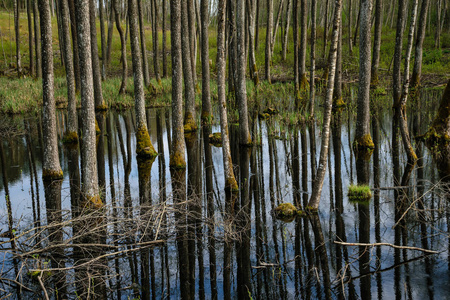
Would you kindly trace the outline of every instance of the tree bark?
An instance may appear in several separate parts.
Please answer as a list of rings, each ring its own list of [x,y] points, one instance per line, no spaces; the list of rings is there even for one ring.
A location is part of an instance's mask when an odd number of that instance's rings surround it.
[[[330,129],[332,105],[332,100],[334,85],[334,81],[336,64],[339,29],[341,21],[340,17],[341,15],[341,8],[342,0],[335,0],[335,8],[333,26],[333,30],[331,42],[329,66],[330,70],[327,85],[327,91],[325,101],[325,107],[323,123],[321,148],[319,164],[315,178],[312,193],[308,203],[308,209],[317,210],[319,206],[321,193],[324,179],[327,167],[330,135]]]
[[[34,0],[33,3],[34,28],[34,43],[35,49],[36,63],[35,65],[36,69],[35,74],[36,72],[36,77],[38,78],[42,77],[41,56],[41,47],[39,46],[40,40],[39,38],[40,34],[39,24],[38,7],[37,0]]]
[[[231,192],[238,192],[238,186],[234,175],[232,162],[228,129],[226,100],[225,73],[226,64],[225,49],[225,26],[226,4],[227,0],[219,0],[218,5],[218,12],[217,16],[218,20],[217,49],[216,65],[217,69],[218,100],[219,104],[221,133],[223,153],[223,161],[225,177],[225,189]]]
[[[196,131],[197,129],[195,113],[195,95],[194,82],[192,76],[192,63],[191,48],[189,35],[188,9],[186,1],[182,1],[181,21],[182,23],[181,28],[183,37],[181,42],[182,46],[182,55],[183,63],[182,63],[184,79],[186,98],[185,112],[184,127],[184,132],[189,132]]]
[[[283,61],[286,61],[287,57],[287,52],[289,36],[290,20],[292,12],[291,13],[292,8],[292,4],[293,0],[288,0],[287,8],[286,17],[285,29],[283,42],[282,47],[282,53]]]
[[[61,179],[63,178],[63,173],[60,164],[58,152],[58,147],[56,123],[56,112],[54,94],[53,54],[52,43],[52,33],[50,9],[48,1],[43,0],[39,0],[39,6],[41,33],[42,67],[43,101],[43,107],[42,111],[43,121],[43,140],[44,144],[43,163],[43,179],[51,181]]]
[[[140,43],[142,56],[142,60],[143,74],[145,87],[148,87],[150,83],[150,79],[148,61],[146,47],[145,31],[143,19],[143,7],[142,0],[137,0],[138,11],[139,17],[139,25]]]
[[[74,71],[75,76],[76,90],[76,91],[80,91],[81,81],[79,56],[78,49],[79,49],[78,44],[78,37],[76,21],[75,14],[75,5],[74,0],[68,0],[69,2],[69,9],[71,25],[71,29],[73,48]]]
[[[20,45],[20,34],[19,19],[20,7],[19,0],[14,0],[14,21],[15,33],[16,53],[16,69],[18,73],[19,78],[20,77],[22,72],[21,62]]]
[[[310,92],[309,111],[310,117],[314,117],[315,95],[315,54],[316,32],[316,0],[311,0],[311,23],[312,21],[311,30],[311,36],[310,47],[311,45],[310,58],[311,65],[310,68]]]
[[[411,87],[413,94],[414,100],[419,100],[418,94],[419,92],[421,75],[422,71],[423,46],[426,30],[427,17],[430,0],[423,0],[422,4],[419,18],[417,31],[417,35],[415,47],[415,55],[413,71],[411,79]]]
[[[248,32],[249,38],[249,45],[248,49],[249,53],[249,64],[250,76],[253,80],[256,87],[259,83],[259,77],[257,68],[256,64],[256,60],[254,42],[255,36],[254,38],[255,32],[255,19],[256,7],[252,0],[246,0],[247,6],[249,8],[247,11],[248,18],[249,22]]]
[[[296,97],[295,95],[296,106],[298,101],[299,95],[299,78],[298,57],[299,42],[298,31],[298,4],[299,0],[293,0],[293,29],[294,51],[294,70],[295,92]]]
[[[209,0],[201,0],[201,31],[202,35],[201,39],[202,65],[202,121],[207,124],[211,123],[212,119],[211,97],[210,94],[210,77],[209,54],[209,32],[208,28],[209,22]]]
[[[379,81],[378,77],[378,73],[380,58],[381,36],[382,30],[383,8],[382,0],[376,0],[375,17],[374,43],[373,50],[373,54],[371,70],[371,84],[374,88],[377,86]]]
[[[300,91],[306,91],[307,87],[306,64],[306,59],[307,37],[307,5],[306,0],[300,0],[301,7],[300,10],[301,14],[300,19],[300,25],[301,29],[300,36],[299,61],[299,87]]]
[[[371,67],[371,28],[372,4],[372,0],[362,0],[360,4],[360,30],[359,53],[360,68],[359,69],[359,86],[357,104],[357,115],[355,137],[354,147],[356,151],[368,151],[374,147],[370,132],[370,89]]]
[[[136,0],[128,0],[128,13],[130,32],[130,40],[132,55],[133,74],[134,82],[135,111],[136,117],[136,152],[138,157],[147,158],[154,158],[157,154],[151,142],[147,126],[147,121],[145,107],[144,91],[142,69],[142,63],[140,50],[138,17],[137,5]]]
[[[247,97],[245,73],[246,68],[245,53],[245,1],[238,1],[237,4],[236,28],[237,28],[237,66],[236,74],[237,72],[236,92],[239,108],[239,119],[240,145],[251,145],[252,142],[249,129],[248,116]]]
[[[183,110],[182,83],[183,79],[182,64],[182,60],[181,15],[182,6],[181,3],[182,0],[170,0],[171,31],[172,73],[172,144],[169,164],[171,168],[186,168],[185,153],[185,142],[184,135],[183,118],[182,114]]]
[[[156,0],[152,0],[154,4],[153,6],[154,10],[154,20],[153,24],[154,32],[153,36],[154,54],[154,67],[155,77],[158,83],[161,84],[161,80],[159,72],[159,61],[158,56],[159,58],[158,41],[158,22],[159,22],[157,1]]]
[[[106,65],[105,67],[106,61],[106,49],[107,51],[106,41],[104,19],[104,7],[103,0],[99,0],[98,7],[99,5],[99,17],[100,21],[101,41],[102,60],[101,67],[101,72],[102,80],[106,80]]]
[[[162,52],[163,76],[165,79],[167,76],[167,61],[166,54],[167,56],[166,41],[166,30],[166,20],[167,10],[166,6],[167,6],[166,0],[162,0],[163,10],[162,23]]]
[[[120,23],[120,6],[118,2],[118,0],[111,0],[113,1],[113,3],[112,7],[114,12],[117,31],[119,32],[119,34],[121,42],[121,50],[122,72],[122,80],[121,85],[119,89],[119,93],[120,95],[125,94],[126,90],[127,74],[127,63],[126,46],[126,42],[124,34],[122,27]]]
[[[95,9],[94,0],[89,0],[90,9],[89,7],[90,17],[90,24],[91,44],[91,48],[93,79],[94,88],[95,110],[102,110],[107,109],[103,98],[101,84],[101,73],[99,55],[97,37],[96,23],[95,16]]]
[[[89,207],[98,208],[102,206],[102,202],[99,193],[96,153],[96,141],[94,94],[91,49],[90,20],[89,5],[89,0],[78,0],[76,3],[76,19],[78,38],[78,48],[80,66],[82,119],[81,129],[83,133],[81,150],[82,156],[82,191],[84,199],[84,204]]]
[[[266,35],[266,39],[265,60],[265,71],[266,79],[269,83],[270,85],[271,81],[271,75],[270,71],[271,65],[271,46],[272,42],[271,39],[272,35],[273,19],[273,0],[267,0],[267,16]]]
[[[195,26],[195,9],[193,1],[198,1],[196,0],[186,0],[187,4],[187,10],[188,26],[190,50],[191,60],[191,65],[192,79],[193,85],[195,88],[197,83],[196,64],[196,60],[197,46]]]
[[[110,0],[110,9],[109,14],[108,29],[107,48],[106,56],[105,69],[109,66],[111,58],[112,45],[113,29],[115,16],[114,11],[114,0]]]
[[[62,36],[64,43],[64,52],[66,76],[67,88],[68,110],[68,124],[67,129],[65,135],[65,141],[68,142],[74,143],[78,142],[78,133],[77,118],[76,102],[75,79],[73,61],[71,45],[70,30],[70,24],[69,26],[70,19],[68,3],[66,0],[60,0],[61,21],[62,25]]]
[[[258,49],[259,41],[259,24],[260,6],[260,0],[256,0],[256,10],[255,25],[256,29],[255,27],[255,51],[259,50]]]
[[[29,48],[29,65],[30,75],[34,77],[34,63],[33,44],[33,28],[31,12],[31,0],[27,0],[27,12],[28,30],[28,34],[29,42],[28,40]]]

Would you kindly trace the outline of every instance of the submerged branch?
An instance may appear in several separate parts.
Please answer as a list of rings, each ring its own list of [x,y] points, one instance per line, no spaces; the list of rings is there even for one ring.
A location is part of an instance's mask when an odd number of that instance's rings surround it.
[[[431,250],[415,247],[405,246],[401,246],[388,243],[371,243],[373,244],[367,243],[351,243],[336,241],[333,243],[338,244],[346,246],[358,246],[367,247],[384,246],[388,246],[393,248],[402,249],[414,250],[421,251],[427,253],[433,254],[437,254],[440,252],[432,250]]]

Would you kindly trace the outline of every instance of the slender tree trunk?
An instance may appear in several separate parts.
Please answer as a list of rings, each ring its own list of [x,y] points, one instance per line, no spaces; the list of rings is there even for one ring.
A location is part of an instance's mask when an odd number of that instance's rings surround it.
[[[381,36],[382,30],[383,8],[382,0],[376,0],[375,17],[375,27],[373,53],[372,63],[371,70],[371,84],[374,88],[377,86],[379,81],[378,77],[378,73],[380,58]]]
[[[356,26],[354,34],[353,42],[353,46],[356,46],[357,38],[357,34],[359,29],[361,13],[361,8],[360,10],[359,8],[358,13],[357,19]]]
[[[102,202],[99,193],[96,153],[96,141],[95,118],[94,93],[91,50],[91,42],[90,25],[89,0],[78,0],[76,3],[76,19],[78,38],[78,48],[80,66],[81,86],[81,94],[82,118],[81,129],[83,133],[81,150],[82,156],[82,191],[84,199],[84,204],[94,208],[98,208],[102,206]]]
[[[259,41],[259,18],[260,12],[260,0],[256,0],[256,9],[255,26],[255,51],[259,50],[258,49]]]
[[[162,54],[163,73],[163,77],[166,78],[167,76],[167,61],[166,54],[167,56],[166,41],[167,37],[166,36],[166,20],[167,10],[166,5],[167,7],[167,2],[166,0],[162,0],[163,10],[162,23],[162,50],[163,56]]]
[[[182,23],[181,28],[183,37],[181,42],[182,46],[182,55],[183,63],[182,63],[184,79],[186,98],[184,126],[184,132],[191,132],[197,129],[195,113],[195,93],[194,84],[192,76],[192,60],[190,43],[189,36],[188,8],[186,1],[182,1],[182,6],[181,17]]]
[[[348,3],[348,18],[347,16],[348,22],[348,40],[349,52],[352,56],[353,51],[352,34],[352,0],[349,0]],[[381,4],[381,0],[376,0],[378,1],[376,2],[380,1]]]
[[[311,45],[310,58],[311,63],[310,70],[310,94],[309,113],[311,118],[315,117],[314,116],[315,96],[315,55],[316,32],[316,0],[311,0],[311,23],[312,21],[311,30],[311,36],[310,47]]]
[[[126,45],[126,41],[124,33],[122,27],[120,23],[120,6],[118,2],[120,0],[111,0],[113,1],[113,5],[112,6],[115,17],[116,27],[120,37],[121,43],[121,50],[122,72],[122,80],[121,85],[119,89],[119,94],[125,94],[126,90],[127,74],[128,70],[127,69],[127,64]]]
[[[415,49],[415,55],[413,71],[411,79],[411,86],[414,96],[413,102],[415,100],[419,100],[418,93],[419,93],[420,83],[422,68],[423,48],[423,44],[426,32],[426,28],[428,9],[430,0],[423,0],[422,3],[421,10],[418,22],[417,36],[416,40]]]
[[[132,55],[132,59],[134,83],[135,109],[136,119],[136,152],[139,157],[154,158],[157,154],[151,142],[148,131],[145,107],[144,88],[142,70],[142,62],[140,50],[138,17],[137,5],[136,0],[128,0],[128,14],[130,30],[130,40]]]
[[[154,67],[155,77],[158,83],[161,85],[161,80],[159,72],[159,61],[158,56],[159,58],[158,41],[158,28],[159,16],[158,11],[157,0],[152,0],[154,4],[153,6],[154,10],[154,26],[153,24],[154,32],[153,36],[154,54]]]
[[[334,112],[338,113],[341,109],[343,105],[342,92],[342,38],[343,26],[340,26],[339,33],[338,45],[336,63],[336,69],[334,89],[333,96],[333,106]],[[342,9],[341,11],[341,21],[342,19]]]
[[[20,14],[19,16],[20,10],[20,5],[19,0],[14,0],[14,21],[15,33],[16,53],[16,67],[18,74],[19,78],[21,76],[22,70],[21,64],[20,43],[20,31],[19,22]]]
[[[91,43],[91,47],[92,65],[94,89],[95,109],[98,110],[102,110],[106,109],[106,105],[103,98],[101,84],[101,73],[99,55],[97,37],[94,0],[90,0],[89,3],[90,7],[89,12],[90,10],[90,25]]]
[[[209,33],[208,29],[209,21],[209,0],[201,0],[201,31],[202,35],[201,39],[202,65],[202,121],[205,123],[210,124],[212,120],[212,113],[210,91],[210,77],[209,54]]]
[[[183,110],[182,83],[183,79],[182,64],[182,32],[181,28],[182,24],[181,20],[182,10],[182,0],[171,0],[170,3],[171,29],[172,77],[172,144],[170,158],[170,167],[175,168],[186,168],[185,153],[185,142],[184,135],[183,118],[182,114]]]
[[[442,4],[442,0],[437,0],[437,5],[436,14],[437,20],[436,18],[436,23],[435,30],[436,28],[435,35],[435,48],[440,49],[441,45],[440,39],[441,33],[441,18]]]
[[[58,152],[58,147],[56,121],[56,112],[54,94],[53,54],[52,43],[52,33],[50,9],[49,8],[48,1],[43,0],[39,0],[39,7],[41,32],[42,60],[42,67],[43,101],[43,107],[42,111],[43,121],[43,140],[44,144],[43,163],[43,179],[51,181],[61,179],[63,178],[63,173],[60,164]]]
[[[80,68],[79,55],[78,50],[79,52],[78,41],[78,37],[76,21],[75,14],[75,4],[74,0],[68,0],[69,2],[69,9],[71,25],[72,40],[73,46],[73,50],[74,70],[76,87],[76,91],[80,91],[81,82]]]
[[[287,53],[289,36],[290,19],[292,12],[292,4],[293,0],[288,0],[287,8],[286,17],[285,29],[283,42],[282,47],[282,53],[283,61],[286,61],[287,57]]]
[[[271,65],[271,46],[272,42],[271,39],[272,35],[273,19],[273,0],[267,0],[267,15],[266,36],[266,40],[265,61],[265,71],[266,79],[270,84],[271,82],[271,75],[270,71]]]
[[[66,76],[67,88],[68,110],[68,124],[67,129],[65,135],[65,141],[69,143],[74,143],[78,142],[78,133],[77,118],[76,102],[75,79],[73,61],[71,45],[70,28],[69,24],[70,20],[68,2],[64,0],[60,0],[61,21],[62,25],[62,37],[64,41],[64,52]]]
[[[196,64],[196,60],[197,46],[196,42],[195,19],[195,9],[193,1],[198,1],[196,0],[186,0],[187,4],[187,8],[188,28],[190,49],[191,61],[191,65],[192,79],[194,87],[195,87],[197,83]]]
[[[217,19],[218,17],[217,51],[216,63],[217,71],[218,99],[219,104],[221,132],[223,153],[223,161],[225,177],[225,189],[231,192],[238,192],[238,186],[234,175],[231,157],[230,144],[228,130],[227,114],[225,80],[226,57],[225,56],[225,42],[226,10],[226,4],[227,0],[218,0],[218,10]]]
[[[327,91],[325,101],[325,109],[324,114],[322,136],[321,149],[319,161],[319,164],[315,178],[312,193],[308,205],[312,210],[317,210],[319,206],[321,193],[324,179],[327,167],[330,135],[330,129],[332,105],[332,100],[334,85],[334,81],[336,64],[338,40],[339,32],[342,0],[335,0],[335,8],[333,26],[333,30],[331,42],[329,66],[330,70],[327,85]]]
[[[148,62],[146,46],[145,30],[144,26],[143,17],[143,7],[142,0],[137,0],[137,4],[139,17],[139,26],[140,40],[140,44],[142,56],[142,60],[143,74],[145,87],[148,87],[150,83],[150,79]]]
[[[109,14],[108,29],[107,48],[106,57],[105,68],[107,68],[109,66],[111,58],[112,44],[113,30],[115,13],[114,15],[114,9],[113,4],[114,6],[114,0],[110,0],[110,7]]]
[[[35,48],[36,64],[35,63],[36,69],[36,77],[38,78],[42,77],[41,56],[41,48],[39,45],[40,41],[39,36],[40,38],[39,20],[38,11],[38,7],[37,0],[33,0],[33,6],[34,26],[34,44]]]
[[[248,9],[247,12],[249,23],[248,31],[249,39],[249,45],[248,49],[249,53],[249,64],[250,76],[253,80],[256,87],[259,83],[259,77],[257,68],[256,63],[255,48],[253,44],[254,44],[255,27],[255,15],[256,11],[255,10],[256,6],[254,2],[251,0],[246,0]]]
[[[294,71],[295,91],[295,95],[296,106],[299,99],[299,78],[298,57],[299,41],[298,30],[298,4],[299,0],[293,0],[293,17],[294,15],[293,24],[293,29],[294,51]]]
[[[301,29],[300,36],[299,61],[299,87],[300,91],[306,91],[307,87],[306,64],[306,59],[307,37],[307,5],[306,0],[300,0],[301,7],[300,10],[301,14],[300,19],[300,25]]]
[[[104,7],[103,0],[99,0],[98,7],[99,5],[99,17],[100,21],[101,41],[102,61],[101,66],[101,70],[102,80],[106,80],[106,65],[105,67],[106,61],[106,53],[107,49],[106,40],[106,35],[104,21]]]
[[[236,64],[237,58],[236,35],[236,1],[232,0],[227,0],[228,2],[227,13],[228,11],[228,21],[227,19],[228,27],[228,55],[229,59],[228,68],[229,66],[228,75],[228,92],[230,96],[235,94],[235,79],[237,78],[236,74],[237,62]]]
[[[237,72],[236,93],[239,106],[239,119],[240,145],[251,145],[252,143],[249,128],[248,117],[247,96],[245,74],[246,67],[245,56],[245,1],[237,1],[237,8],[236,24],[237,32]]]
[[[328,33],[328,14],[329,0],[326,0],[325,5],[324,25],[324,33],[323,40],[324,38],[323,45],[323,58],[325,58],[327,54],[326,53]]]
[[[284,0],[281,0],[280,2],[276,20],[275,23],[275,27],[273,33],[273,35],[271,41],[271,56],[273,56],[274,48],[276,41],[277,33],[283,9]]]
[[[28,23],[29,51],[29,64],[30,76],[34,76],[34,63],[33,44],[33,28],[31,8],[32,4],[31,5],[31,0],[27,0],[27,19]]]

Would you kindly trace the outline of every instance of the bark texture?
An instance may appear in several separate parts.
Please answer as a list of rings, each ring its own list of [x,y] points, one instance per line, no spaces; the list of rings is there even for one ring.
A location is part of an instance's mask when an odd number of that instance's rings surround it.
[[[120,4],[118,0],[111,0],[113,1],[113,5],[112,5],[115,17],[116,27],[120,37],[121,43],[121,50],[122,72],[122,80],[121,85],[119,89],[119,94],[124,94],[126,90],[127,72],[128,74],[127,67],[126,42],[125,35],[123,31],[122,27],[120,23]]]
[[[146,87],[148,87],[150,83],[150,79],[148,61],[146,47],[145,31],[143,19],[143,7],[142,0],[137,0],[139,19],[139,26],[140,42],[142,57],[142,63],[143,71],[144,83]]]
[[[271,39],[272,35],[273,19],[273,0],[267,0],[267,15],[266,36],[266,40],[265,61],[265,71],[266,79],[270,84],[271,82],[271,75],[270,71],[271,63],[271,46],[272,42]]]
[[[93,74],[94,93],[95,105],[96,110],[102,110],[107,108],[103,99],[101,84],[101,72],[99,56],[96,25],[94,0],[89,0],[90,23],[91,45],[92,68]]]
[[[202,121],[208,123],[211,121],[212,117],[211,99],[210,92],[210,77],[209,54],[209,32],[208,28],[209,22],[209,0],[201,0],[201,25],[202,29],[201,31],[202,35],[201,39],[202,65]]]
[[[371,84],[373,87],[377,86],[379,81],[378,76],[378,71],[380,59],[381,36],[382,30],[383,9],[383,5],[382,0],[376,0],[375,12],[374,37],[373,55],[372,59],[371,74]]]

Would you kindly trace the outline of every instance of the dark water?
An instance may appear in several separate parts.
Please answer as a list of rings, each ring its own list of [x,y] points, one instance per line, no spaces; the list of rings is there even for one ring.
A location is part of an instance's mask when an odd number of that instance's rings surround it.
[[[303,205],[308,199],[320,149],[320,124],[288,127],[274,118],[252,123],[252,132],[259,145],[252,148],[238,148],[237,126],[230,126],[233,163],[240,190],[238,198],[229,199],[225,196],[221,148],[208,145],[208,133],[220,131],[218,124],[186,137],[188,166],[185,171],[169,170],[170,126],[169,109],[152,109],[147,111],[150,134],[153,144],[160,154],[153,162],[137,161],[135,154],[134,116],[132,112],[111,112],[98,116],[102,133],[98,141],[99,176],[105,208],[101,210],[83,210],[79,198],[80,160],[78,149],[60,145],[60,157],[64,175],[62,182],[44,186],[41,177],[42,147],[39,116],[13,118],[5,117],[1,147],[2,179],[0,183],[0,263],[0,297],[27,298],[44,298],[43,285],[50,299],[102,298],[117,299],[199,298],[308,299],[450,299],[449,218],[448,190],[439,175],[431,157],[422,145],[418,154],[421,159],[403,188],[394,188],[394,173],[399,171],[401,177],[407,163],[402,152],[396,166],[392,152],[392,119],[390,111],[378,110],[372,121],[373,137],[377,147],[370,161],[356,160],[350,146],[354,136],[355,114],[344,111],[341,118],[334,117],[328,168],[318,215],[295,219],[288,223],[275,219],[271,212],[279,203],[288,202]],[[374,190],[372,199],[366,204],[350,203],[347,196],[348,185],[368,180]],[[434,110],[428,109],[410,116],[412,135],[423,132],[431,120]],[[342,246],[334,241],[353,243],[385,243],[435,250],[438,254],[426,255],[421,251],[380,246],[372,247]],[[58,112],[59,138],[63,134],[65,121],[63,112]],[[434,108],[439,98],[439,93],[429,93],[427,103]],[[10,242],[11,230],[17,238]]]

